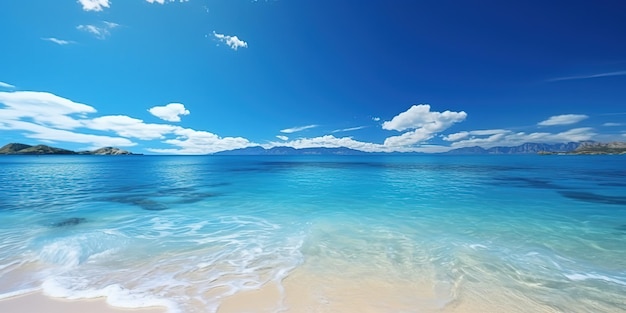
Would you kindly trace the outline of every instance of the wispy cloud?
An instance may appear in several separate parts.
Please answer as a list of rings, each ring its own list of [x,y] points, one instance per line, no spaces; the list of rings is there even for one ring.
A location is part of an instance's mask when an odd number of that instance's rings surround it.
[[[622,76],[626,75],[626,71],[617,71],[613,72],[609,72],[596,74],[575,76],[561,77],[560,77],[547,80],[548,82],[552,82],[568,80],[575,80],[586,79],[597,78],[615,76]]]
[[[105,8],[109,8],[110,6],[110,1],[108,0],[78,0],[78,1],[82,6],[84,11],[101,11]]]
[[[621,123],[608,122],[606,123],[605,123],[601,126],[610,127],[615,127],[625,125]]]
[[[548,119],[538,123],[539,126],[546,126],[567,125],[574,124],[579,122],[588,118],[588,116],[587,115],[577,114],[567,114],[563,115],[553,116]]]
[[[110,36],[111,32],[110,31],[115,28],[119,27],[120,25],[116,23],[105,21],[103,21],[101,26],[91,25],[92,24],[82,25],[78,25],[76,28],[79,30],[84,31],[90,33],[99,39],[103,40]]]
[[[354,127],[342,129],[333,130],[331,133],[346,132],[348,132],[363,129],[367,127],[368,126],[357,126],[359,127]]]
[[[381,118],[379,117],[372,117],[372,120],[377,122],[381,120]]]
[[[189,115],[190,111],[185,108],[183,104],[179,103],[171,103],[164,106],[156,106],[149,109],[148,110],[151,114],[163,120],[171,122],[180,122],[181,120],[180,115]]]
[[[0,87],[5,88],[11,89],[15,88],[15,86],[7,83],[3,82],[0,81]]]
[[[282,135],[278,135],[275,137],[281,140],[286,141],[290,138],[289,137]]]
[[[236,51],[239,48],[247,48],[248,46],[247,42],[240,40],[237,36],[233,36],[216,33],[217,32],[213,31],[213,36],[230,47],[232,49]]]
[[[589,140],[598,134],[591,128],[586,127],[584,128],[575,128],[559,133],[537,132],[530,133],[506,131],[483,136],[476,136],[451,143],[452,148],[472,147],[477,146],[485,148],[489,148],[497,146],[517,146],[528,142],[539,143],[551,143],[574,142]]]
[[[40,38],[45,41],[49,41],[59,45],[66,45],[76,43],[73,41],[64,40],[52,37],[47,37],[49,38]]]
[[[319,126],[314,124],[312,125],[302,126],[298,127],[294,127],[281,130],[279,131],[283,133],[289,133],[287,134],[298,132],[309,129],[314,128]]]
[[[467,138],[471,136],[488,136],[506,133],[510,132],[509,130],[499,129],[491,129],[487,130],[483,130],[463,131],[447,135],[448,136],[442,136],[443,141],[450,141],[452,142]]]
[[[164,4],[166,2],[187,2],[190,0],[145,0],[149,3],[153,3]]]

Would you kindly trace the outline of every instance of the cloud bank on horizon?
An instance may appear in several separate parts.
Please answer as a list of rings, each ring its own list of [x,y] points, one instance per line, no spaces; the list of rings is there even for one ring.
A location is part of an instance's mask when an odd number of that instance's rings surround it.
[[[23,131],[26,138],[54,142],[87,144],[87,150],[107,146],[131,147],[137,145],[137,141],[157,141],[174,147],[168,148],[147,148],[149,152],[173,154],[205,154],[254,146],[274,147],[285,146],[299,149],[323,147],[332,148],[344,147],[369,152],[442,152],[455,148],[473,146],[491,147],[501,145],[515,145],[527,142],[546,142],[551,143],[589,140],[596,135],[593,128],[585,127],[572,129],[558,133],[538,132],[527,133],[501,129],[465,131],[444,135],[440,135],[453,125],[467,119],[468,113],[447,111],[442,112],[432,111],[429,104],[413,105],[407,110],[382,123],[381,131],[394,131],[402,134],[387,137],[382,144],[355,140],[351,137],[336,137],[330,134],[315,137],[290,140],[286,135],[276,135],[280,142],[256,143],[242,137],[221,137],[208,131],[191,129],[171,124],[147,123],[140,119],[124,115],[113,115],[91,116],[98,112],[94,107],[46,92],[26,91],[0,92],[0,101],[4,106],[0,111],[0,130]],[[165,122],[180,122],[183,115],[191,115],[182,103],[171,103],[166,105],[149,108],[148,112]],[[588,117],[581,115],[560,115],[551,117],[541,123],[550,125],[573,124]],[[318,124],[282,129],[282,133],[291,134],[318,127]],[[430,144],[429,139],[439,135],[446,141],[451,142],[449,146]],[[361,126],[341,131],[359,130]]]
[[[551,143],[592,140],[607,141],[626,139],[626,121],[623,113],[615,113],[626,101],[626,64],[623,60],[626,21],[614,17],[615,7],[590,4],[571,8],[571,16],[558,16],[563,3],[534,2],[478,7],[461,3],[454,7],[432,2],[391,5],[381,0],[368,1],[357,11],[348,3],[318,3],[314,5],[289,1],[230,1],[217,3],[182,0],[79,0],[57,3],[46,12],[31,12],[25,2],[0,2],[0,11],[25,13],[0,20],[0,31],[7,48],[0,52],[0,133],[6,141],[55,144],[74,150],[94,149],[106,146],[130,147],[140,153],[204,154],[253,146],[307,148],[349,148],[369,152],[444,152],[455,148],[513,146],[528,142]],[[493,18],[508,13],[526,12],[535,24]],[[511,36],[521,29],[534,36]],[[482,20],[487,27],[461,21]],[[591,22],[580,25],[581,17]],[[374,38],[390,38],[386,43]],[[414,29],[431,29],[422,33]]]

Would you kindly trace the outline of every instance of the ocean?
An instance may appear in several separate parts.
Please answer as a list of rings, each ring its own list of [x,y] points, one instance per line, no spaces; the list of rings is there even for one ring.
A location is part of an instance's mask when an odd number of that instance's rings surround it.
[[[360,156],[1,156],[0,166],[0,299],[35,291],[54,297],[80,300],[105,296],[110,304],[122,307],[165,306],[169,312],[221,312],[241,296],[272,287],[274,296],[262,304],[267,312],[452,312],[626,312],[626,156],[545,156],[531,155],[445,156],[441,155],[395,156]]]

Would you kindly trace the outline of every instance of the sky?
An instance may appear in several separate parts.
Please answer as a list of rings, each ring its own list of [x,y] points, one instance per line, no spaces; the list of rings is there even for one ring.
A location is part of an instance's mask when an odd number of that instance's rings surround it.
[[[291,0],[17,0],[0,2],[0,145],[11,142],[51,145],[76,151],[111,146],[146,154],[204,154],[252,146],[329,147],[344,147],[373,152],[440,152],[463,147],[515,146],[526,142],[553,143],[588,140],[626,142],[626,3],[622,1],[547,1]]]

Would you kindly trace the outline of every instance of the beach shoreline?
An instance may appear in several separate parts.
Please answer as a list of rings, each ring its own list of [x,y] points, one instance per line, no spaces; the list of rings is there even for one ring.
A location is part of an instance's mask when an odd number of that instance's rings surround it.
[[[77,313],[81,312],[100,313],[167,313],[166,308],[155,307],[130,309],[110,306],[104,297],[89,299],[71,300],[49,297],[39,291],[36,291],[2,299],[0,301],[0,312],[9,313]]]

